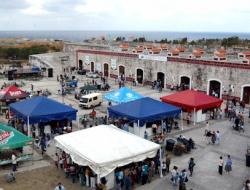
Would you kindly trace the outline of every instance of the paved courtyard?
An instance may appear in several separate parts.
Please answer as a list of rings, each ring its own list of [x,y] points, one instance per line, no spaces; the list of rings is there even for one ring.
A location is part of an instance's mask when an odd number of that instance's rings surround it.
[[[221,143],[218,145],[207,145],[204,136],[205,125],[202,123],[195,126],[184,126],[184,131],[174,131],[168,138],[175,138],[176,135],[180,133],[187,137],[192,137],[196,143],[196,147],[191,153],[183,155],[179,157],[172,156],[171,168],[175,165],[182,169],[187,168],[189,158],[193,156],[196,163],[193,177],[190,177],[187,183],[187,189],[200,190],[237,190],[241,189],[243,183],[246,178],[250,178],[250,168],[245,165],[245,155],[248,144],[250,147],[250,121],[247,117],[248,113],[246,109],[245,114],[245,132],[241,133],[232,130],[231,123],[225,119],[213,121],[210,122],[209,128],[212,130],[219,130],[221,133]],[[52,92],[51,98],[55,99],[58,101],[62,102],[62,97],[58,93],[60,86],[56,79],[52,78],[53,79],[44,79],[40,81],[24,81],[27,85],[23,88],[30,91],[30,84],[34,84],[34,90],[47,89]],[[170,174],[162,178],[159,178],[144,186],[137,187],[140,190],[153,190],[178,189],[177,187],[173,187],[170,180]],[[162,96],[173,92],[166,90],[160,93],[155,90],[153,90],[148,86],[144,87],[138,86],[133,88],[130,82],[126,85],[142,95],[151,97],[157,99]],[[225,162],[227,154],[231,155],[233,163],[233,171],[229,174],[224,173],[221,177],[217,171],[219,157],[223,156]],[[78,101],[74,99],[74,95],[68,95],[64,98],[64,102],[71,105],[79,110],[78,115],[86,114],[91,112],[91,110],[78,109]],[[104,102],[101,106],[97,108],[97,115],[102,115],[106,114],[107,102]],[[37,162],[37,167],[45,167],[51,164],[49,160],[40,160],[40,157]],[[26,164],[22,164],[20,171],[24,173],[17,174],[20,176],[25,174],[25,168],[29,168],[29,170],[34,170],[36,167],[27,166]],[[51,157],[56,152],[52,142],[52,146],[48,149],[47,154]],[[80,79],[79,86],[81,86],[89,80],[82,76],[78,76]],[[77,184],[72,184],[72,187],[67,189],[83,189]],[[114,84],[114,80],[111,80],[112,89],[118,89],[118,86]],[[9,187],[5,185],[5,189],[15,189],[13,185],[9,183]],[[77,130],[78,122],[74,122],[75,130]],[[38,190],[43,188],[34,186],[34,189]],[[0,170],[0,176],[5,172]],[[0,84],[4,82],[0,80]],[[39,179],[42,181],[47,179]],[[39,152],[37,156],[39,158]]]

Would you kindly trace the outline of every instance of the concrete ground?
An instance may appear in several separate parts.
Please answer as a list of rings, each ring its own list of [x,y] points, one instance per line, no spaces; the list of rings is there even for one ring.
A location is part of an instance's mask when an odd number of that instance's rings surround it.
[[[243,183],[246,178],[250,178],[250,168],[245,167],[245,155],[248,144],[250,147],[250,123],[248,119],[246,119],[245,133],[241,133],[232,130],[230,122],[224,119],[222,120],[218,120],[212,121],[209,128],[212,130],[219,130],[222,136],[220,145],[207,145],[207,144],[203,135],[205,127],[204,122],[195,126],[184,126],[184,131],[173,131],[168,138],[174,138],[178,134],[182,134],[187,137],[192,137],[197,145],[197,149],[192,150],[192,152],[178,157],[171,155],[172,159],[171,168],[175,165],[182,169],[187,168],[189,158],[194,157],[196,164],[193,177],[190,177],[187,183],[187,189],[202,190],[237,190],[241,188]],[[62,103],[62,97],[58,93],[58,89],[61,89],[59,84],[54,77],[49,79],[45,78],[40,81],[24,81],[26,84],[23,89],[30,90],[30,84],[34,84],[34,90],[47,89],[53,93],[50,97]],[[170,179],[170,175],[165,176],[165,177],[157,179],[146,185],[138,187],[137,189],[141,190],[144,189],[149,190],[178,189],[172,186]],[[138,86],[133,88],[130,82],[126,85],[142,95],[151,97],[159,100],[161,96],[173,93],[172,91],[164,90],[160,93],[147,86],[145,87]],[[233,163],[233,171],[229,174],[224,173],[221,177],[217,171],[219,157],[223,155],[224,161],[229,153],[231,155]],[[78,101],[74,99],[74,95],[68,95],[64,98],[64,102],[71,105],[79,110],[78,115],[88,114],[92,110],[79,109],[78,104]],[[103,102],[102,106],[96,108],[97,115],[102,115],[106,114],[107,102]],[[92,80],[81,76],[76,76],[80,79],[79,86],[83,86],[86,82]],[[52,145],[48,149],[47,153],[50,157],[54,156],[55,148],[52,141]],[[42,163],[34,162],[37,167],[43,167],[49,165],[49,162]],[[118,86],[114,84],[114,81],[110,80],[109,82],[113,89],[118,89]],[[37,168],[33,166],[27,167],[24,163],[22,171],[25,171],[25,168],[32,169]],[[74,124],[74,130],[78,130],[76,121]],[[4,82],[0,80],[0,84]],[[245,116],[248,114],[246,110]],[[3,173],[0,170],[0,175]]]

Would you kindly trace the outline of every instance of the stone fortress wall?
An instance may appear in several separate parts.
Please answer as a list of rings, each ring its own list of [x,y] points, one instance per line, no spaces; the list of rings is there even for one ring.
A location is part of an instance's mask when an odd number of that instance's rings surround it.
[[[164,89],[172,85],[179,85],[182,81],[183,77],[190,79],[188,87],[209,93],[215,88],[218,92],[218,96],[221,98],[225,98],[229,96],[237,98],[238,100],[242,99],[249,100],[250,92],[250,65],[229,63],[227,62],[221,62],[197,60],[170,57],[156,56],[141,55],[129,53],[123,53],[110,48],[110,46],[85,44],[65,43],[64,50],[65,53],[71,54],[72,61],[70,60],[72,66],[79,67],[79,63],[81,62],[82,68],[91,71],[97,71],[101,72],[106,76],[112,78],[116,78],[123,73],[128,81],[137,80],[138,74],[143,76],[139,78],[143,78],[141,83],[148,84],[160,78],[164,84]]]

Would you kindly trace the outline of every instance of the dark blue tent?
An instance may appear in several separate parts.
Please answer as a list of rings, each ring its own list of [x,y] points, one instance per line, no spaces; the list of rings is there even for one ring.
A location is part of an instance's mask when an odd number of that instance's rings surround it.
[[[178,116],[181,112],[181,108],[174,106],[155,100],[151,98],[146,97],[137,100],[122,104],[121,104],[114,106],[108,108],[109,113],[109,117],[118,118],[125,118],[131,121],[140,122],[140,126],[147,122],[164,119],[165,118],[170,117],[174,117]]]
[[[54,120],[60,120],[65,119],[72,120],[76,120],[76,116],[77,110],[69,106],[60,103],[56,101],[42,96],[37,96],[39,97],[36,97],[19,102],[11,104],[10,105],[10,111],[14,113],[17,117],[22,119],[28,123],[26,124],[32,124],[42,122],[48,122]]]

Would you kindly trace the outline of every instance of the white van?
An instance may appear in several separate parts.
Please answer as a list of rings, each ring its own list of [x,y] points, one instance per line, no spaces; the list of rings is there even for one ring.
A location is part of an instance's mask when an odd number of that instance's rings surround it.
[[[91,108],[96,106],[101,105],[102,101],[103,102],[102,98],[102,94],[100,93],[90,93],[92,94],[88,94],[81,97],[79,101],[80,101],[79,103],[79,107],[86,108]]]

